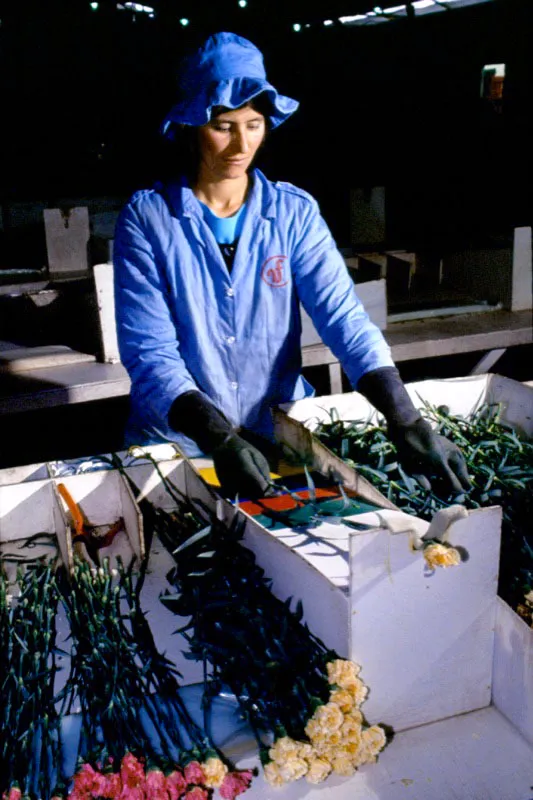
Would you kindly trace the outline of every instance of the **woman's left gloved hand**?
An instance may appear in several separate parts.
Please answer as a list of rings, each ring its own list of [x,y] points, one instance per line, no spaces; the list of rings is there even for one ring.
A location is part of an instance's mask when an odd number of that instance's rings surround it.
[[[460,449],[446,438],[436,433],[427,421],[423,420],[410,398],[396,367],[382,367],[365,374],[358,382],[357,391],[364,395],[385,418],[387,422],[389,438],[397,448],[399,460],[406,471],[415,477],[424,488],[430,490],[432,480],[445,491],[459,493],[471,488],[466,463]]]
[[[431,480],[435,479],[452,492],[461,493],[471,488],[466,462],[459,448],[445,437],[437,434],[426,420],[420,418],[407,425],[389,426],[388,433],[390,439],[397,448],[399,460],[404,468],[417,480],[424,489],[431,490]]]

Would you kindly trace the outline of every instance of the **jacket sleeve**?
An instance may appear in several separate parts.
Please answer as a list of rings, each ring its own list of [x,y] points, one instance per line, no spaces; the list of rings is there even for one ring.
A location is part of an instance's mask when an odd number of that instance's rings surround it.
[[[317,202],[310,197],[299,228],[292,258],[292,267],[300,300],[313,322],[323,341],[340,361],[354,389],[362,375],[377,368],[394,365],[388,345],[378,327],[371,322],[356,292],[352,278],[327,226],[320,214]]]
[[[156,427],[165,429],[168,425],[168,413],[173,402],[180,394],[197,388],[180,353],[178,337],[167,298],[168,292],[164,274],[156,259],[144,226],[133,201],[123,209],[116,225],[114,245],[114,273],[117,334],[121,359],[131,378],[137,404],[141,403],[146,420]]]

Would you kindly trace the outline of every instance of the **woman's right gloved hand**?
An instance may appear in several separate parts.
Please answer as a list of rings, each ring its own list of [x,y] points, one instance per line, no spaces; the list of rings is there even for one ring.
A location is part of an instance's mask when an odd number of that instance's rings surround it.
[[[237,493],[240,497],[252,499],[265,496],[269,487],[270,477],[270,468],[265,456],[257,449],[236,433],[233,433],[220,445],[212,451],[215,470],[225,496],[233,498]]]
[[[198,391],[189,391],[179,396],[173,403],[168,416],[169,424],[172,429],[194,440],[202,451],[213,458],[216,473],[224,495],[232,498],[238,494],[243,498],[257,498],[265,495],[270,481],[270,471],[268,462],[264,455],[235,431],[227,418],[207,397]]]

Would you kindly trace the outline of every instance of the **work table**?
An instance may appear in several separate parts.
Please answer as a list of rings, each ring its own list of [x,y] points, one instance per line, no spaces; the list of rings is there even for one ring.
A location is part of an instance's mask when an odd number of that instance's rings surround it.
[[[58,346],[54,348],[30,348],[26,358],[15,363],[7,358],[7,352],[0,352],[0,415],[86,402],[127,395],[130,389],[130,382],[125,368],[120,364],[98,363],[92,355],[77,353]],[[480,360],[472,372],[477,373],[488,372],[507,347],[531,344],[533,340],[532,311],[513,312],[500,310],[480,313],[457,315],[391,323],[384,333],[390,345],[395,362],[429,358],[471,352],[480,352]],[[304,347],[302,353],[304,367],[328,365],[330,373],[331,393],[342,391],[340,364],[325,344],[317,344]],[[39,359],[34,353],[41,349]]]

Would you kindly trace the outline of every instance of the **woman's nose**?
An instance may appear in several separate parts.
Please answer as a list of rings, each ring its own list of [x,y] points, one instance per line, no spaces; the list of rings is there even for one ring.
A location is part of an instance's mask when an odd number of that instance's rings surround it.
[[[249,145],[246,130],[242,129],[237,129],[235,139],[235,145],[240,153],[246,154],[249,150]]]

